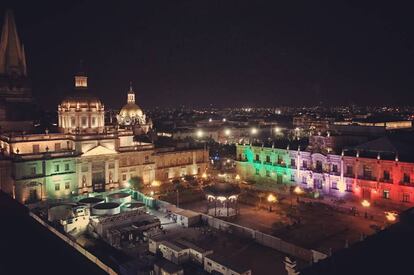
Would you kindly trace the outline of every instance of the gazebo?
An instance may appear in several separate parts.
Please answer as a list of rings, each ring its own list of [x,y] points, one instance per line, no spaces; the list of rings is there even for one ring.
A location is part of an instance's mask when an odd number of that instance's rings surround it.
[[[241,192],[239,186],[229,183],[220,182],[213,184],[206,187],[203,190],[207,198],[208,203],[207,208],[209,215],[217,217],[232,217],[238,215],[238,209],[237,202],[238,196]]]

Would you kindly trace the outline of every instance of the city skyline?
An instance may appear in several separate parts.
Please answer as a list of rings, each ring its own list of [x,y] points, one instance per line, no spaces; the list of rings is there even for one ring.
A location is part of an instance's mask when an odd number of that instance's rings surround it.
[[[96,95],[113,108],[121,107],[130,82],[133,81],[139,103],[145,108],[174,106],[183,104],[196,107],[255,106],[270,107],[284,105],[298,106],[319,104],[336,105],[344,104],[383,105],[409,104],[413,97],[409,92],[414,88],[411,82],[412,44],[408,19],[396,15],[403,11],[402,7],[388,8],[380,3],[374,8],[343,3],[311,5],[276,4],[269,2],[250,4],[246,2],[229,3],[162,3],[125,3],[115,7],[103,4],[98,6],[92,1],[77,1],[60,6],[52,4],[13,3],[8,6],[14,10],[19,35],[27,50],[28,74],[33,84],[33,95],[43,107],[53,106],[72,91],[73,77],[82,58],[90,78],[90,85]],[[3,15],[6,7],[1,7]],[[159,98],[169,98],[160,102]]]

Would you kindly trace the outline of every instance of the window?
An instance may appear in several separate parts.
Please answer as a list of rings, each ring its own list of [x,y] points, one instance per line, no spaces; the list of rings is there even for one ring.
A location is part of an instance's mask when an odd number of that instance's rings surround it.
[[[266,162],[268,163],[272,162],[270,160],[270,156],[266,156]]]
[[[294,174],[291,174],[291,181],[294,182],[295,181],[295,177]]]
[[[149,156],[145,156],[144,160],[145,158],[145,162],[149,162]]]
[[[71,149],[72,147],[72,145],[70,141],[67,141],[67,149]]]
[[[55,191],[59,191],[60,189],[60,185],[61,184],[57,183],[55,185]]]
[[[291,164],[290,162],[291,167],[295,167],[296,166],[295,159],[291,159]]]
[[[266,170],[266,177],[270,177],[270,171],[268,170]]]
[[[238,156],[238,160],[242,160],[242,154],[239,154]]]
[[[31,176],[36,175],[36,167],[30,167],[30,174],[33,175]]]
[[[55,167],[55,172],[59,172],[60,168],[58,164],[56,164]]]
[[[126,174],[122,174],[122,180],[125,181],[126,181],[127,177],[127,175]]]
[[[307,177],[305,176],[302,177],[302,182],[303,184],[307,184]]]
[[[410,202],[410,195],[406,193],[404,193],[403,196],[402,201],[405,202]]]
[[[347,165],[346,170],[346,174],[349,175],[353,175],[353,167],[351,165]]]
[[[388,190],[383,190],[383,198],[385,199],[389,199],[390,197],[390,191]]]
[[[258,161],[260,161],[260,158],[258,154],[256,154],[255,160]]]
[[[316,161],[316,167],[315,167],[317,172],[322,172],[322,162],[320,161]]]
[[[84,172],[88,172],[89,168],[88,170],[88,165],[86,164],[84,165],[82,165],[81,171]]]
[[[65,171],[69,171],[70,167],[70,166],[67,162],[65,165]]]
[[[61,149],[61,144],[59,143],[55,143],[54,148],[55,146],[55,151],[60,151]]]
[[[410,175],[408,173],[404,173],[403,178],[403,183],[408,183],[406,184],[410,183]]]
[[[109,163],[108,165],[108,169],[114,169],[115,167],[115,163]]]
[[[372,177],[372,171],[371,167],[367,165],[363,165],[363,177],[369,179]]]
[[[385,181],[389,181],[390,179],[390,172],[386,170],[384,170],[383,173],[383,178]]]
[[[70,189],[70,182],[65,182],[65,188],[66,190]]]
[[[34,144],[33,146],[32,144],[33,153],[39,153],[40,149],[39,145],[38,144]]]
[[[96,123],[96,118],[94,117],[92,117],[92,126],[94,127]]]
[[[277,162],[278,164],[282,164],[283,162],[283,160],[281,156],[279,155],[278,154]]]
[[[75,118],[71,118],[71,127],[75,127],[76,125],[76,119]]]
[[[337,173],[338,171],[338,165],[337,164],[333,164],[332,167],[332,172]]]
[[[82,117],[81,120],[82,127],[83,126],[87,126],[87,118],[86,117]]]
[[[259,175],[259,168],[256,168],[256,170],[255,174],[258,175]]]
[[[317,189],[322,189],[322,180],[320,179],[314,179],[314,188]]]
[[[346,183],[346,191],[348,192],[352,192],[352,183]]]
[[[333,182],[335,181],[331,182],[331,189],[337,189],[335,190],[339,189],[337,187],[337,182]]]
[[[307,169],[307,161],[304,160],[302,164],[303,168],[306,169]]]

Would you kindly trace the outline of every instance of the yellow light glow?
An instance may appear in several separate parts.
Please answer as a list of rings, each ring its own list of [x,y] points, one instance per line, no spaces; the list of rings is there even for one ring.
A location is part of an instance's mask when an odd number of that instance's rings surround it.
[[[275,133],[280,133],[281,129],[278,127],[275,128]]]
[[[151,184],[152,187],[157,187],[161,185],[160,181],[156,180],[153,180]]]
[[[202,178],[205,179],[207,178],[207,174],[205,172],[202,174]]]
[[[296,193],[298,195],[302,194],[305,192],[298,186],[297,185],[294,189],[294,193]]]
[[[150,196],[153,196],[154,195],[154,191],[150,191]]]
[[[227,200],[227,198],[223,196],[219,196],[218,198],[217,196],[217,200],[218,200],[222,202]]]
[[[251,134],[255,135],[255,133],[256,135],[258,131],[257,128],[252,128],[251,130]]]
[[[229,129],[225,129],[225,131],[224,132],[226,136],[229,136],[231,134],[231,130]]]
[[[236,180],[240,180],[240,176],[237,174],[235,177]]]
[[[226,173],[222,174],[218,174],[219,177],[226,177]]]
[[[370,207],[370,202],[367,200],[363,200],[361,203],[362,206],[365,207]]]
[[[204,137],[203,136],[203,131],[201,130],[197,130],[196,134],[198,138]]]
[[[269,194],[267,198],[267,201],[273,203],[277,201],[276,195],[275,197],[273,194]]]
[[[392,222],[396,221],[398,214],[394,212],[385,212],[386,219],[390,222]]]

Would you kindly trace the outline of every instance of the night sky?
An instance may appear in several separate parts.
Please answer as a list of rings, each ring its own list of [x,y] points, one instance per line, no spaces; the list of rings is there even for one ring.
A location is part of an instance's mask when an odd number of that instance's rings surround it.
[[[125,103],[129,80],[133,81],[139,105],[145,108],[185,105],[196,106],[263,106],[328,104],[335,105],[355,104],[366,105],[395,104],[414,105],[414,18],[411,7],[398,4],[392,1],[250,1],[210,0],[172,1],[130,1],[12,1],[8,4],[14,11],[20,36],[25,46],[34,95],[43,106],[53,109],[63,96],[71,92],[72,78],[82,58],[89,75],[89,84],[107,106],[118,108]],[[1,23],[6,5],[0,3]]]

